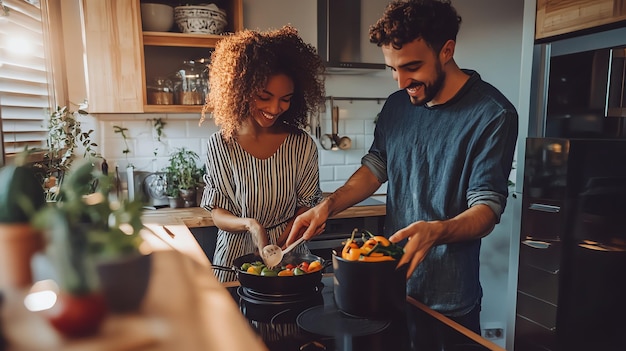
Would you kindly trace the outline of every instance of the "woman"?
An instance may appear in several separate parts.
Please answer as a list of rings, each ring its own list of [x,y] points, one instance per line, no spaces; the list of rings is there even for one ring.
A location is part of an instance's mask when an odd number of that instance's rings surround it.
[[[307,124],[307,114],[314,113],[325,102],[323,78],[324,67],[314,48],[304,43],[292,26],[286,26],[278,30],[263,32],[245,30],[219,40],[209,66],[210,89],[205,110],[212,110],[212,115],[220,129],[209,138],[206,163],[205,188],[201,206],[210,211],[214,222],[219,229],[213,264],[232,266],[235,258],[259,250],[270,242],[283,246],[295,216],[314,206],[321,200],[317,148],[312,138],[303,129]],[[237,280],[233,272],[214,271],[221,282]],[[305,245],[300,245],[295,252],[309,252]]]

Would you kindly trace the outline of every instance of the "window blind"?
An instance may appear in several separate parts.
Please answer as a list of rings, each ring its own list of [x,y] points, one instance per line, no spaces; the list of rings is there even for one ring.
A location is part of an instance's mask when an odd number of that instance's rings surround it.
[[[27,148],[32,149],[42,148],[46,146],[47,131],[46,125],[50,102],[49,75],[45,53],[42,17],[38,1],[12,0],[0,0],[0,4],[6,7],[7,11],[0,10],[0,116],[2,123],[2,127],[4,151],[6,155],[17,153]]]

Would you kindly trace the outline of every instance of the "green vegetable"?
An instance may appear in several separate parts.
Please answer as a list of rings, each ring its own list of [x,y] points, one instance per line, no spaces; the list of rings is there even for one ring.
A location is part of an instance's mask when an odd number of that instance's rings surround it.
[[[302,275],[306,274],[306,272],[300,268],[298,267],[297,267],[293,269],[293,274],[296,275]]]
[[[277,276],[278,274],[279,273],[274,270],[270,269],[266,267],[261,270],[261,276]]]
[[[245,263],[239,268],[243,271],[247,271],[250,266],[252,266],[252,264],[250,263]]]

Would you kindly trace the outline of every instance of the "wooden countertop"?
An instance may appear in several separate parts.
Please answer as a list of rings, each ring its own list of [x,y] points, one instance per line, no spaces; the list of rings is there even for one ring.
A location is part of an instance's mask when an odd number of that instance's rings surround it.
[[[249,326],[234,300],[213,275],[212,269],[177,251],[160,246],[152,254],[150,283],[140,310],[134,313],[110,314],[105,320],[98,334],[89,337],[73,339],[64,338],[54,330],[40,314],[26,310],[23,301],[28,291],[5,290],[5,302],[0,312],[0,323],[8,343],[6,351],[43,351],[52,350],[75,351],[117,351],[224,350],[251,350],[267,351],[267,347]]]
[[[145,210],[144,215],[145,221],[151,223],[159,225],[168,225],[183,224],[190,228],[201,227],[208,227],[216,225],[212,220],[210,212],[200,207],[194,207],[190,208],[179,208],[173,209],[169,208],[165,208],[154,210]],[[330,218],[330,219],[364,217],[383,216],[386,214],[386,207],[384,203],[380,205],[358,206],[353,206]]]

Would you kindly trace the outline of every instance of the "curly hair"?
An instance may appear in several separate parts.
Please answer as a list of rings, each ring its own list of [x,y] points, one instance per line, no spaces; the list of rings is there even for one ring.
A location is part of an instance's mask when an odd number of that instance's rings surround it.
[[[206,112],[212,110],[212,115],[226,140],[236,137],[236,131],[254,110],[254,96],[264,89],[270,76],[278,74],[285,74],[293,80],[294,90],[289,109],[280,116],[278,121],[292,128],[304,129],[308,124],[308,114],[317,112],[325,102],[324,75],[325,67],[314,47],[302,41],[295,28],[288,25],[280,29],[262,32],[250,30],[244,30],[220,40],[217,44],[209,65],[209,93],[203,110],[201,124]]]
[[[369,30],[369,36],[370,42],[382,46],[391,44],[394,49],[401,49],[403,45],[421,37],[428,46],[438,52],[448,40],[455,40],[461,23],[461,18],[448,0],[400,0],[388,4],[383,15]]]

